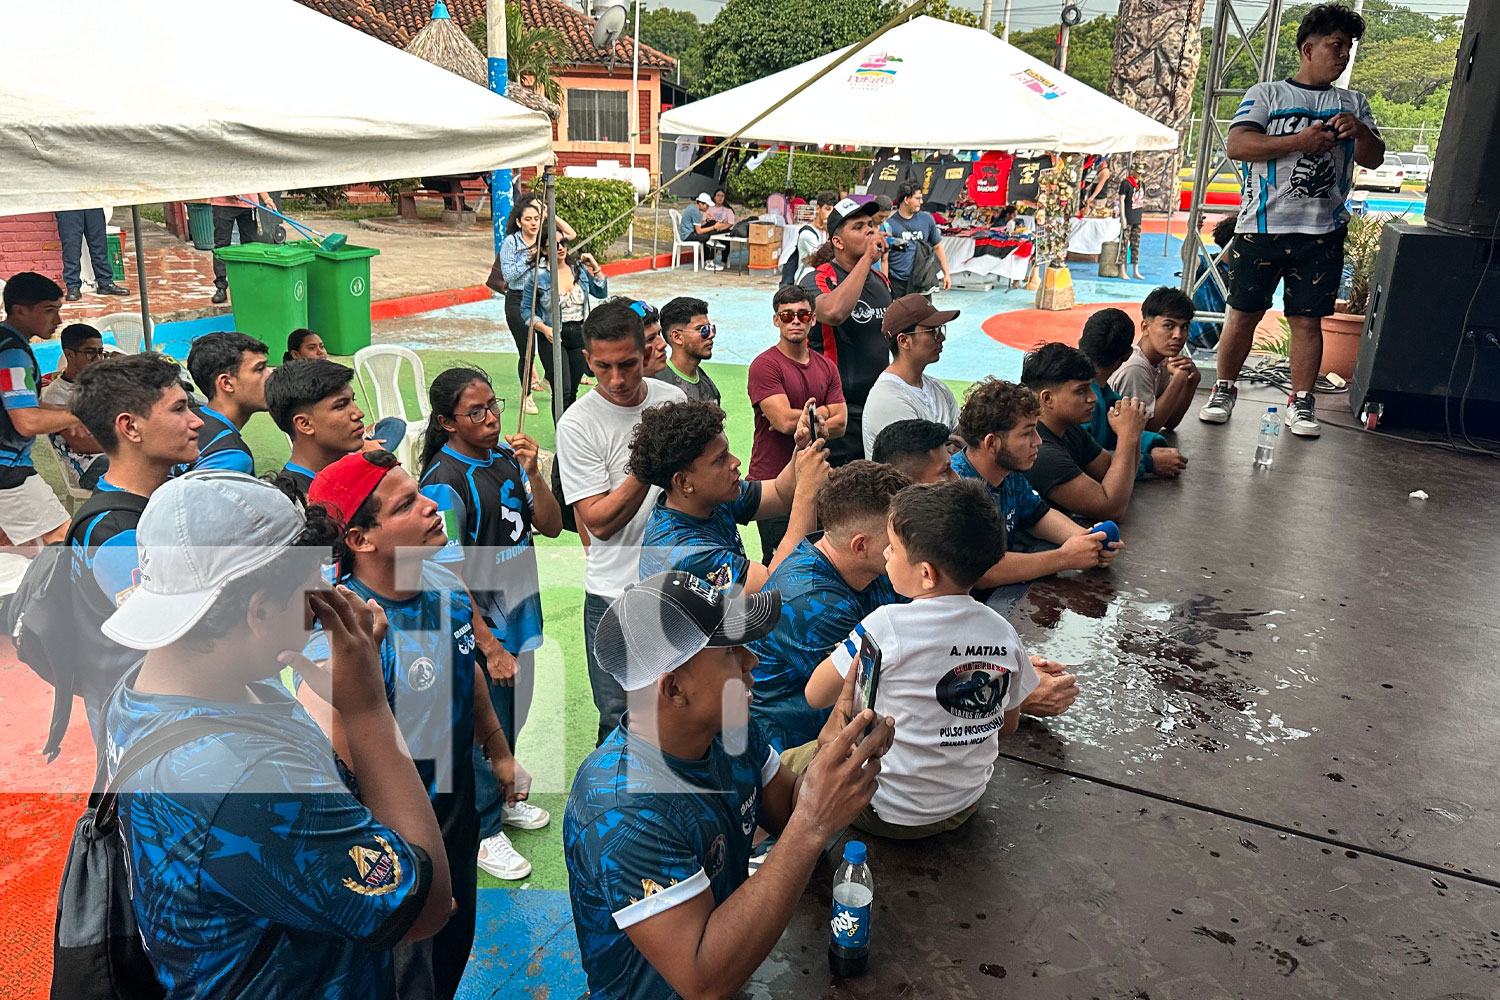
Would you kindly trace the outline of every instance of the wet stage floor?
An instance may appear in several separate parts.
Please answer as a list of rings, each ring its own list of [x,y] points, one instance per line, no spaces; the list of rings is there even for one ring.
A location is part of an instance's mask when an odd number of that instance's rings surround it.
[[[876,882],[875,956],[869,976],[829,986],[825,954],[830,865],[821,865],[791,927],[747,993],[766,997],[1346,997],[1439,998],[1500,997],[1500,652],[1500,464],[1327,426],[1350,421],[1341,398],[1327,401],[1323,439],[1283,439],[1269,473],[1250,469],[1260,411],[1247,394],[1226,428],[1184,423],[1178,442],[1192,462],[1181,482],[1141,483],[1121,531],[1128,547],[1110,571],[1068,575],[1033,586],[1012,619],[1029,651],[1072,665],[1083,692],[1067,716],[1028,722],[1006,741],[982,810],[961,830],[915,844],[867,838]]]

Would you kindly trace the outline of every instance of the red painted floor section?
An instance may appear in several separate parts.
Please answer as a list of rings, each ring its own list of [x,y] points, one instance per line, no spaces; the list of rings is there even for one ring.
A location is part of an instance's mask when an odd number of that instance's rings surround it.
[[[1076,346],[1084,325],[1090,316],[1104,308],[1119,308],[1129,314],[1139,330],[1141,319],[1139,303],[1105,302],[1075,305],[1072,309],[1059,311],[1032,309],[1017,310],[994,315],[982,323],[983,331],[993,339],[1009,347],[1028,352],[1045,343],[1056,342]],[[1279,323],[1281,313],[1273,310],[1268,312],[1256,329],[1256,342],[1275,339],[1281,335]]]

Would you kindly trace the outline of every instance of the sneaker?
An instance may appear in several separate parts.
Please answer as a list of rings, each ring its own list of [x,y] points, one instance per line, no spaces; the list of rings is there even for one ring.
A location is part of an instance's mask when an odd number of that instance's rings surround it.
[[[1291,433],[1300,437],[1315,438],[1320,437],[1320,427],[1315,417],[1315,401],[1314,394],[1310,392],[1302,392],[1290,397],[1285,415],[1285,424]]]
[[[534,830],[546,827],[550,822],[550,814],[545,810],[522,800],[513,806],[508,805],[502,806],[502,816],[504,825],[526,830]]]
[[[478,867],[489,874],[502,880],[515,881],[521,880],[529,876],[532,870],[532,865],[516,851],[504,833],[499,833],[480,842],[477,858]]]
[[[1217,424],[1223,424],[1229,420],[1237,398],[1237,388],[1233,382],[1220,380],[1215,382],[1211,390],[1209,399],[1199,412],[1200,421]]]
[[[222,304],[226,302],[228,298],[226,289],[218,288],[214,292],[211,298],[211,303],[216,304]]]
[[[69,288],[66,290],[65,297],[66,301],[79,301],[81,298],[81,289],[77,288]]]
[[[112,282],[99,285],[96,292],[101,295],[116,296],[127,296],[130,294],[128,289]]]
[[[525,399],[523,405],[523,411],[529,415],[536,415],[539,411],[533,395],[528,394]]]

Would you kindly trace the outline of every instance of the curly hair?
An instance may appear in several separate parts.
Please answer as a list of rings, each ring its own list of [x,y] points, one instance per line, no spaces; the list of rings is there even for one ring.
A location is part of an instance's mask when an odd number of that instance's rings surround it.
[[[978,445],[989,434],[1003,435],[1013,429],[1023,420],[1040,415],[1040,405],[1034,393],[1028,388],[990,376],[970,386],[961,411],[957,430],[960,436],[972,445]]]
[[[912,483],[909,478],[891,466],[861,459],[853,461],[832,471],[815,498],[816,515],[819,523],[826,532],[840,536],[874,519],[885,520],[892,497]]]
[[[1316,36],[1326,36],[1341,31],[1349,35],[1350,39],[1357,41],[1363,37],[1366,29],[1365,19],[1351,8],[1342,4],[1330,3],[1315,6],[1304,15],[1299,25],[1295,43],[1299,51],[1308,38]]]
[[[705,402],[689,400],[650,407],[644,411],[632,436],[627,470],[637,478],[649,484],[670,491],[673,475],[686,469],[700,457],[713,439],[724,432],[725,412],[718,406]]]

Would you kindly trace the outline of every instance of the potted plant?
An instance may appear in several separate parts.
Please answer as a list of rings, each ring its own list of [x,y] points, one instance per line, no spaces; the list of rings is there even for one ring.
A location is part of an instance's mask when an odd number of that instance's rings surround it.
[[[1348,299],[1336,301],[1334,314],[1324,318],[1322,323],[1323,341],[1322,369],[1325,373],[1332,372],[1347,380],[1353,376],[1370,296],[1373,273],[1378,255],[1381,233],[1385,224],[1395,217],[1391,212],[1350,216],[1344,248],[1344,267],[1348,285]]]

